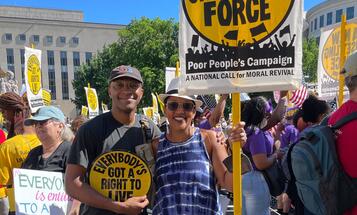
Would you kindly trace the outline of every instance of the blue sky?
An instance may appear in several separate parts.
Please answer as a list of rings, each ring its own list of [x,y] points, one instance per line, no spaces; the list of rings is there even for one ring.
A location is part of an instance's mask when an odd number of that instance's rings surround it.
[[[25,6],[31,7],[50,8],[56,9],[79,10],[84,12],[84,21],[89,22],[103,23],[120,24],[128,24],[133,18],[139,18],[143,16],[151,18],[159,17],[163,19],[173,18],[178,22],[179,4],[179,0],[0,0],[0,5]],[[322,0],[304,0],[304,9],[307,10],[324,1]]]

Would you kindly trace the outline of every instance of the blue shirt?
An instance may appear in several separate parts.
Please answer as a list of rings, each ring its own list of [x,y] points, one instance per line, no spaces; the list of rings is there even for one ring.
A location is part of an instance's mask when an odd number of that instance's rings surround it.
[[[156,193],[155,202],[153,210],[153,214],[222,214],[219,202],[219,197],[212,165],[199,129],[197,128],[191,138],[184,142],[180,143],[171,143],[165,136],[161,136],[158,147],[156,165]]]

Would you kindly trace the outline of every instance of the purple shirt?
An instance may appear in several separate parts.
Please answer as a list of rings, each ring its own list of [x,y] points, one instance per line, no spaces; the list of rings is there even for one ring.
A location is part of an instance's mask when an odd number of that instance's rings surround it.
[[[281,146],[279,147],[283,148],[288,147],[291,143],[295,143],[298,139],[298,131],[294,126],[290,124],[286,124],[284,130],[281,135]]]
[[[198,127],[201,129],[207,129],[208,130],[212,128],[212,126],[210,124],[208,119],[205,119],[199,123]]]
[[[273,152],[273,147],[274,141],[272,136],[270,132],[268,131],[263,131],[257,128],[253,130],[248,128],[247,130],[246,128],[246,132],[248,136],[247,141],[243,148],[244,153],[249,154],[252,156],[258,154],[265,154],[269,157]],[[252,162],[253,168],[257,169],[254,163],[255,162]]]

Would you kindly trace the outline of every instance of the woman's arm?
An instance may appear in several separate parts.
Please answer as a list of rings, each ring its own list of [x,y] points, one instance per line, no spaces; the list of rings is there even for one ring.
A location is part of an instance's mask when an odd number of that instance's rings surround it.
[[[256,154],[252,156],[253,160],[254,163],[257,168],[257,169],[262,170],[269,168],[277,159],[277,153],[275,153],[268,157],[267,154],[261,153],[263,154]]]

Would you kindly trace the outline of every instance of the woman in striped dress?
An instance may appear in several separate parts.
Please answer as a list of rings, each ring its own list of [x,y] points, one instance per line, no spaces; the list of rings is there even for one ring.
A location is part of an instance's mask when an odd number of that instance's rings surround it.
[[[197,108],[201,106],[202,102],[193,97],[185,96],[179,96],[177,91],[178,79],[174,79],[171,83],[166,94],[161,94],[160,97],[165,104],[165,114],[169,123],[169,128],[168,132],[162,135],[158,144],[153,146],[156,153],[156,169],[155,173],[156,185],[156,195],[153,210],[153,214],[222,214],[219,202],[219,196],[217,188],[217,183],[222,187],[228,190],[232,190],[232,174],[228,172],[222,161],[228,156],[224,145],[219,144],[214,131],[201,130],[192,126],[192,122]],[[240,140],[245,143],[246,136],[243,128],[244,124],[240,123],[233,131],[230,139],[234,141]]]

